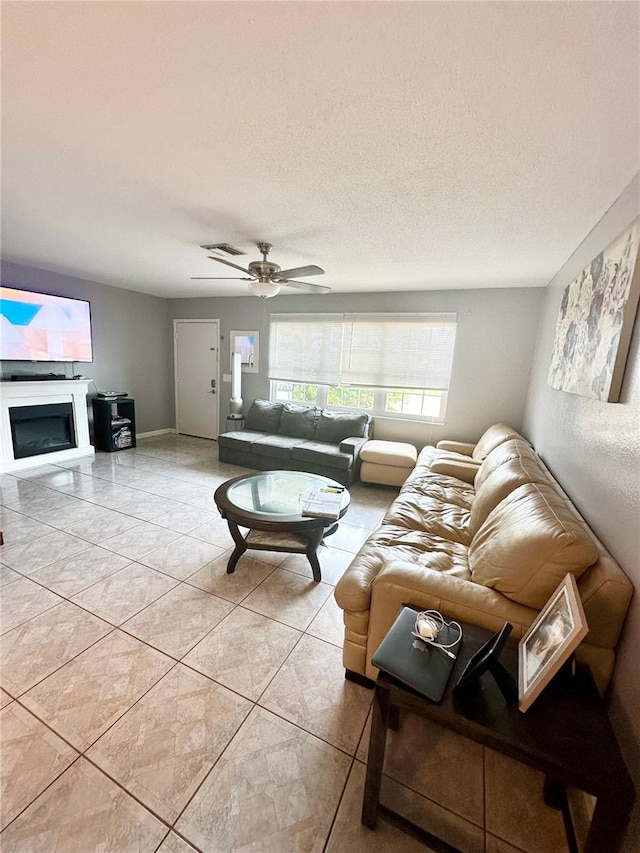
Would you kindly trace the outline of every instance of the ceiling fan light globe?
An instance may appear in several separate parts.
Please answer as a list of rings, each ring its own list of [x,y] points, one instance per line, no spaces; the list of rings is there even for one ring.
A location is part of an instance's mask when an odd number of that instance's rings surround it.
[[[280,285],[273,282],[252,281],[248,284],[249,289],[253,294],[262,298],[270,298],[276,296],[280,291]]]

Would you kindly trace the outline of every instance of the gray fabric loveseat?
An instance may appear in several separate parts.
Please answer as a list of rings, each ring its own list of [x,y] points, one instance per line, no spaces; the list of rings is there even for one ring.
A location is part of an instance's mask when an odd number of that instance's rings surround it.
[[[312,406],[276,403],[263,400],[255,400],[246,414],[245,429],[221,434],[218,438],[219,461],[264,470],[276,470],[280,469],[306,471],[326,476],[348,486],[358,480],[360,465],[360,449],[372,435],[373,423],[371,415],[328,411]]]

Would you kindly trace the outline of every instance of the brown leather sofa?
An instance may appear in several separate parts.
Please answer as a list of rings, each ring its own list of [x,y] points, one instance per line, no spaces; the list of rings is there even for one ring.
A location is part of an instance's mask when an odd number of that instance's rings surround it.
[[[568,571],[575,575],[590,631],[576,653],[591,666],[599,688],[604,691],[613,670],[617,643],[634,588],[622,570],[595,536],[529,443],[506,425],[494,425],[477,444],[454,448],[449,441],[422,450],[415,467],[377,530],[366,541],[335,588],[335,600],[344,611],[345,635],[342,658],[348,675],[376,679],[377,671],[370,660],[404,603],[440,611],[450,618],[466,621],[494,631],[511,621],[515,638],[522,636]]]

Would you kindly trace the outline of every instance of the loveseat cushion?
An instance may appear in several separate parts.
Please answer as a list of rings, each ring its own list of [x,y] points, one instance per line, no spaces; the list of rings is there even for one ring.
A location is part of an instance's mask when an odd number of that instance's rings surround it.
[[[349,437],[366,437],[371,416],[365,414],[357,414],[330,412],[321,409],[315,431],[315,440],[336,444]]]
[[[283,404],[259,399],[254,400],[247,413],[245,421],[245,429],[262,432],[266,434],[270,434],[278,432],[283,408]]]
[[[300,442],[300,439],[291,436],[275,434],[264,436],[251,444],[251,452],[256,455],[283,461],[291,458],[292,449]]]
[[[551,485],[531,483],[520,486],[504,498],[488,516],[473,538],[469,548],[469,568],[474,581],[497,590],[513,600],[526,606],[541,609],[567,573],[571,572],[577,579],[598,559],[598,550],[586,524],[577,514],[567,499],[563,498]]]
[[[526,442],[526,439],[511,427],[502,423],[498,423],[488,428],[476,444],[472,454],[474,459],[484,460],[489,453],[497,447],[506,441],[514,439]]]
[[[314,437],[317,422],[319,415],[319,410],[313,406],[300,406],[289,403],[285,403],[282,412],[279,431],[282,435],[296,437],[306,439],[310,439]]]
[[[253,445],[257,441],[268,437],[268,433],[243,430],[240,430],[219,434],[218,441],[219,446],[235,451],[250,453]]]
[[[341,470],[349,470],[355,459],[351,453],[343,452],[334,444],[325,443],[316,441],[298,441],[291,454],[292,458],[301,462],[309,463],[311,471],[314,466],[324,466]]]

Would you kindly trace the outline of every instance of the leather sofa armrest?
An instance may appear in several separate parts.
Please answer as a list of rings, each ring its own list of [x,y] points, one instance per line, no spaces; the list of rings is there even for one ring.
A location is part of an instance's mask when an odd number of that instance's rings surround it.
[[[518,604],[493,590],[465,579],[404,561],[394,561],[384,565],[373,582],[369,618],[365,668],[367,677],[376,679],[378,670],[371,664],[370,660],[394,621],[401,606],[406,603],[420,608],[439,610],[449,620],[465,621],[492,631],[499,631],[507,620],[513,624],[512,638],[520,639],[537,616],[539,611]]]
[[[357,458],[363,445],[369,440],[368,438],[356,437],[350,437],[342,440],[340,443],[340,451],[349,453],[356,458]]]
[[[373,625],[386,613],[392,614],[391,620],[384,630],[383,636],[389,628],[402,604],[412,604],[429,609],[439,610],[445,617],[469,622],[491,630],[499,630],[507,620],[514,625],[513,637],[518,638],[523,635],[538,614],[537,610],[517,603],[490,588],[466,579],[404,561],[394,561],[384,565],[373,581],[370,618]]]
[[[457,460],[444,458],[440,458],[433,461],[430,466],[431,472],[456,478],[469,484],[473,484],[480,466],[480,462]]]
[[[462,455],[471,457],[475,448],[475,444],[470,443],[446,440],[441,440],[436,444],[436,448],[439,450],[458,453]]]
[[[334,591],[335,599],[341,609],[355,612],[368,611],[370,606],[372,584],[381,567],[381,562],[378,555],[369,554],[365,551],[357,555],[338,581]]]

